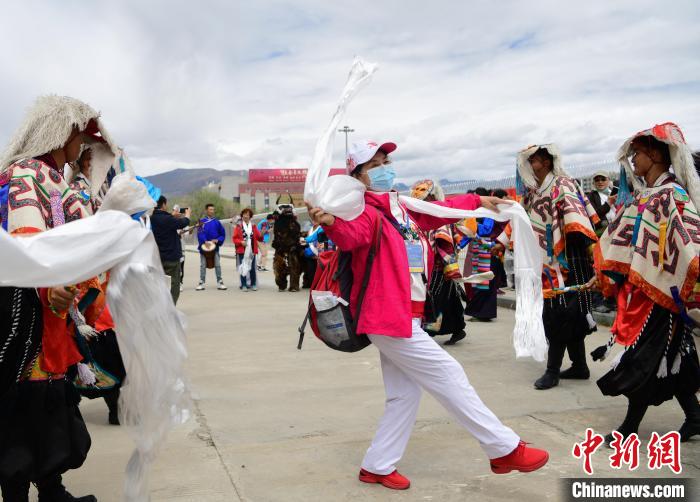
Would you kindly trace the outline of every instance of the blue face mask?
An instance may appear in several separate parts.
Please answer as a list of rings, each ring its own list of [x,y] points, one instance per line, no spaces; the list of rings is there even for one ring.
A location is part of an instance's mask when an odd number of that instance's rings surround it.
[[[376,191],[389,191],[393,186],[396,175],[394,168],[389,165],[385,165],[378,167],[366,171],[370,180],[370,188]]]

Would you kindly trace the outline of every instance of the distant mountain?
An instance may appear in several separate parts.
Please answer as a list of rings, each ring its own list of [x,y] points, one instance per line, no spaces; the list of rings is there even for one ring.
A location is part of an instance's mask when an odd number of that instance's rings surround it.
[[[210,168],[201,168],[183,169],[181,168],[148,177],[149,181],[161,189],[164,195],[169,196],[185,195],[194,191],[202,188],[211,182],[219,182],[223,176],[234,175],[238,175],[245,172],[244,170],[218,170]]]

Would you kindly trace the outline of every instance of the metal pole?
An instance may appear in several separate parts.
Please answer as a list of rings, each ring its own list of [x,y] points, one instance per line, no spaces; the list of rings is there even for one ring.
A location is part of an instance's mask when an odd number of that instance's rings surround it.
[[[346,125],[342,128],[344,129],[339,129],[338,132],[343,132],[345,135],[345,157],[347,160],[349,148],[348,143],[348,134],[355,131],[353,130],[355,129],[348,128],[350,127]]]

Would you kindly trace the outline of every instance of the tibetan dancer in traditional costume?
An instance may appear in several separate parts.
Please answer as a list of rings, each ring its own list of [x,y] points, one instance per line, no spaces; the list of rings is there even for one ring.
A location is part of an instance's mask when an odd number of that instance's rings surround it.
[[[594,359],[604,359],[616,342],[625,348],[613,360],[612,369],[597,381],[603,394],[612,396],[625,395],[629,400],[627,414],[617,430],[624,437],[637,432],[648,406],[657,406],[675,397],[685,413],[685,421],[679,429],[681,441],[686,441],[700,432],[700,406],[696,397],[700,384],[700,371],[696,349],[691,332],[695,324],[691,319],[697,311],[697,298],[694,292],[698,278],[700,243],[700,219],[697,206],[700,201],[700,179],[694,169],[692,155],[678,126],[666,123],[638,133],[624,143],[618,152],[618,158],[623,167],[618,199],[626,204],[607,228],[595,250],[596,268],[604,295],[616,295],[618,312],[610,342],[592,353]],[[634,180],[635,194],[631,201],[623,191],[627,184],[623,178]],[[611,433],[606,439],[609,443],[614,438]]]
[[[597,239],[594,228],[598,221],[597,215],[577,183],[565,173],[559,152],[555,145],[549,144],[538,146],[530,146],[518,154],[517,181],[518,189],[522,196],[522,204],[529,215],[533,229],[539,237],[543,265],[542,282],[544,299],[543,322],[549,345],[546,373],[534,383],[536,389],[543,390],[557,386],[560,379],[588,379],[590,375],[586,360],[584,337],[595,330],[596,326],[591,313],[591,297],[588,288],[594,275],[589,249]],[[566,350],[572,363],[571,368],[560,373],[561,367]],[[501,245],[507,244],[508,239],[505,232],[499,238]]]
[[[70,367],[84,360],[77,343],[75,333],[87,330],[97,315],[95,298],[100,294],[100,283],[94,278],[74,286],[33,289],[9,287],[0,288],[0,454],[0,483],[5,502],[26,501],[30,482],[37,484],[40,501],[92,501],[93,495],[74,499],[62,485],[61,475],[68,470],[81,467],[92,442],[77,406],[80,397],[66,377]],[[84,142],[109,142],[99,120],[99,114],[85,103],[68,97],[48,96],[38,99],[8,148],[0,166],[0,196],[2,225],[5,231],[18,238],[47,230],[91,215],[89,199],[69,187],[63,176],[65,164],[77,160]]]
[[[90,399],[102,397],[108,408],[108,422],[112,425],[119,425],[118,410],[118,403],[121,385],[125,378],[125,371],[114,328],[114,322],[102,295],[95,307],[98,308],[94,329],[89,336],[82,336],[79,331],[76,336],[80,352],[84,357],[83,361],[68,371],[73,383],[82,396]],[[108,154],[109,147],[100,142],[85,145],[77,161],[72,164],[73,176],[70,187],[89,203],[88,212],[93,215],[99,206],[99,198],[92,194],[91,173],[92,156],[94,152],[96,158]],[[107,274],[104,274],[100,283],[104,292],[107,285]]]
[[[489,322],[497,317],[497,295],[498,285],[495,278],[471,284],[464,284],[467,292],[467,302],[466,315],[471,316],[471,321]],[[490,218],[479,218],[476,223],[477,231],[470,243],[471,274],[486,274],[492,271],[492,250],[495,238],[499,235],[493,235],[504,227],[496,226],[494,220]]]
[[[454,239],[455,234],[453,225],[446,225],[426,233],[434,255],[433,272],[428,285],[428,291],[423,322],[423,327],[430,336],[450,334],[451,338],[444,344],[453,345],[466,337],[464,315],[464,307],[462,302],[463,290],[454,280],[461,278]],[[415,183],[411,190],[411,196],[421,200],[432,201],[445,201],[443,189],[435,181],[426,179]]]
[[[494,275],[493,283],[494,281],[497,296],[505,293],[501,289],[509,286],[505,266],[505,249],[496,248],[491,250],[491,259],[490,268]],[[507,224],[507,223],[497,223],[496,221],[492,236],[495,244],[497,242],[497,238],[502,232]],[[508,192],[502,189],[496,189],[491,192],[491,195],[503,199],[509,199]]]
[[[494,271],[492,265],[494,260],[492,251],[497,237],[503,230],[504,224],[497,224],[492,218],[480,218],[470,224],[474,231],[470,238],[469,249],[464,266],[468,271],[464,275],[485,274],[491,275]],[[494,276],[492,279],[486,279],[479,282],[464,284],[467,300],[467,304],[465,314],[471,317],[469,321],[488,322],[497,317],[497,295],[499,284]],[[480,196],[486,196],[491,195],[488,190],[479,186],[474,193]]]

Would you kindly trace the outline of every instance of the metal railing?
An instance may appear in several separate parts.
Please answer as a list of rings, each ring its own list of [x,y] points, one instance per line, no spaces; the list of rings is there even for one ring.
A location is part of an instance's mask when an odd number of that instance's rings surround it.
[[[515,187],[515,175],[494,179],[489,179],[471,180],[460,182],[445,184],[442,187],[446,194],[450,194],[465,193],[476,188],[481,187],[488,189],[505,189]],[[609,160],[600,161],[576,165],[571,165],[565,166],[566,172],[574,178],[581,178],[589,176],[600,169],[608,172],[612,178],[616,178],[619,170],[619,166],[616,162]]]

